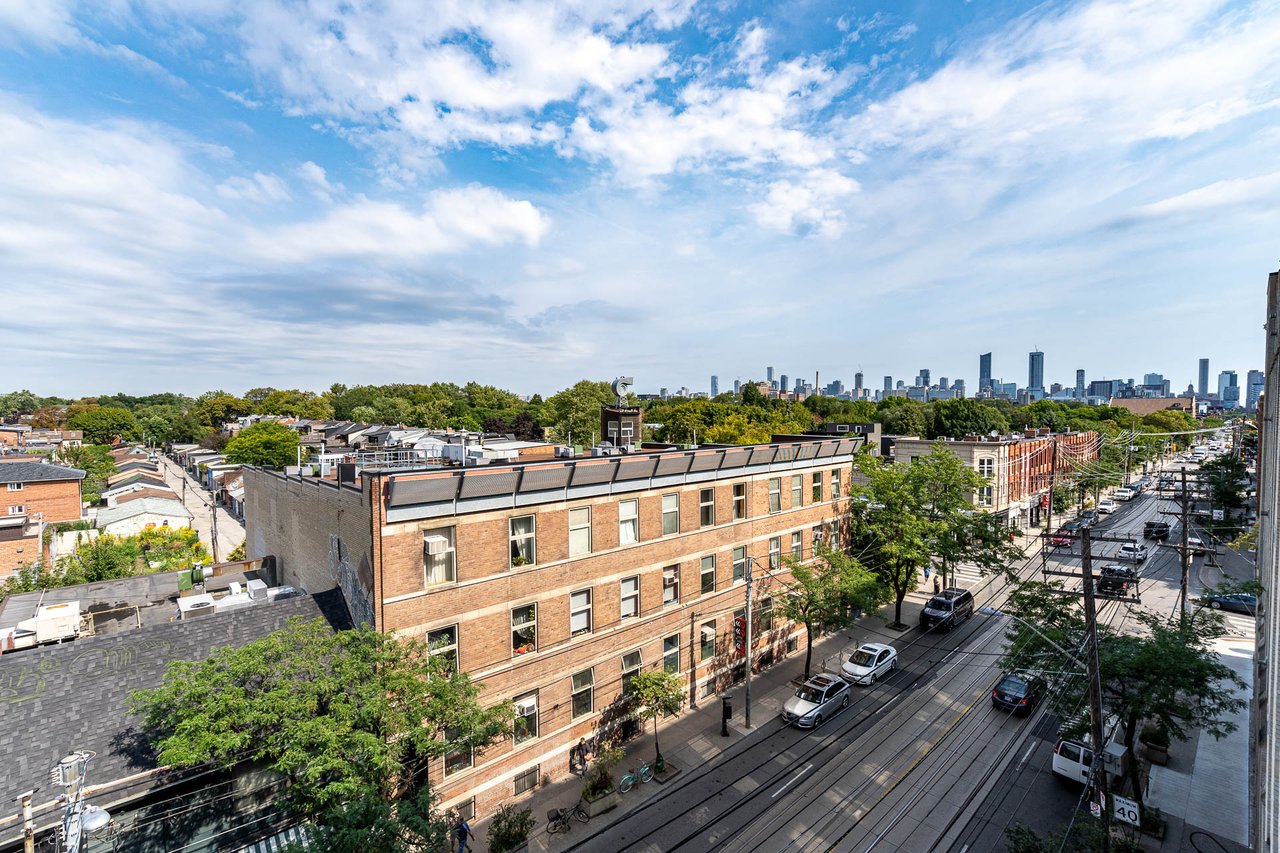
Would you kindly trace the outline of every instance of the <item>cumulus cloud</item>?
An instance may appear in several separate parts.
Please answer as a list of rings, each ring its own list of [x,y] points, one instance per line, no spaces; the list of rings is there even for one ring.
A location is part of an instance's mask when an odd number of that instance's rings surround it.
[[[826,169],[814,169],[793,180],[779,180],[770,184],[764,199],[750,208],[758,221],[764,227],[783,232],[809,233],[828,238],[838,237],[844,233],[846,224],[845,215],[840,203],[860,189],[857,182],[837,172]]]
[[[228,200],[243,201],[265,204],[284,201],[290,199],[290,194],[284,181],[275,175],[255,172],[251,177],[238,176],[227,179],[216,187],[218,195]]]

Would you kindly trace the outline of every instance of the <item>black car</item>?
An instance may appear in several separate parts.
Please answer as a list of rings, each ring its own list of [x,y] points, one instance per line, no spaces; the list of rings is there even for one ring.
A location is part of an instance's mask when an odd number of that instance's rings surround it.
[[[955,588],[947,588],[932,597],[922,610],[920,616],[920,627],[925,630],[940,628],[949,632],[972,616],[974,609],[974,600],[972,595],[967,589]]]
[[[1078,520],[1083,527],[1092,527],[1097,521],[1099,516],[1096,510],[1086,510],[1079,515]]]
[[[1144,526],[1143,536],[1147,539],[1162,540],[1167,539],[1170,533],[1170,527],[1169,523],[1161,521],[1147,521]]]
[[[1257,600],[1256,595],[1247,593],[1235,593],[1210,596],[1201,599],[1202,604],[1213,609],[1218,609],[1247,614],[1251,616],[1256,614]]]
[[[1029,713],[1039,699],[1043,691],[1043,684],[1039,678],[1019,673],[1005,673],[993,688],[991,694],[991,700],[994,707],[1014,713]]]
[[[1109,564],[1102,567],[1097,584],[1097,589],[1099,593],[1122,595],[1128,593],[1131,586],[1136,586],[1139,575],[1136,567],[1120,564]]]

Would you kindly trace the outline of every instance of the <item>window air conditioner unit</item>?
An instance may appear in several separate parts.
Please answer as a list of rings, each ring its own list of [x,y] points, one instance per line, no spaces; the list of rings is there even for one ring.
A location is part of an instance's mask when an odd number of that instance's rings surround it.
[[[424,545],[429,555],[439,555],[447,552],[449,547],[449,543],[447,538],[439,535],[424,536]]]

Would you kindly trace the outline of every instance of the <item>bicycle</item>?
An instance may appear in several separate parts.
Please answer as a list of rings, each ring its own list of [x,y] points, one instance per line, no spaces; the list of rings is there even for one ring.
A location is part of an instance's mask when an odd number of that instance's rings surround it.
[[[646,783],[653,778],[653,771],[645,761],[642,761],[638,770],[634,769],[623,776],[619,783],[618,788],[621,793],[625,793],[632,789],[638,783]]]
[[[571,808],[553,809],[548,811],[547,819],[548,823],[547,828],[548,833],[567,832],[570,827],[570,817],[576,817],[579,822],[589,822],[590,816],[581,800]]]

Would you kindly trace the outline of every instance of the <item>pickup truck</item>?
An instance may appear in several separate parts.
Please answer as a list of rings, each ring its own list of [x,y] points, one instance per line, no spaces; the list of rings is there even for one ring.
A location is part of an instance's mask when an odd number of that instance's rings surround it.
[[[1135,497],[1137,493],[1133,490],[1127,487],[1120,487],[1113,494],[1113,498],[1117,500],[1129,501]]]

